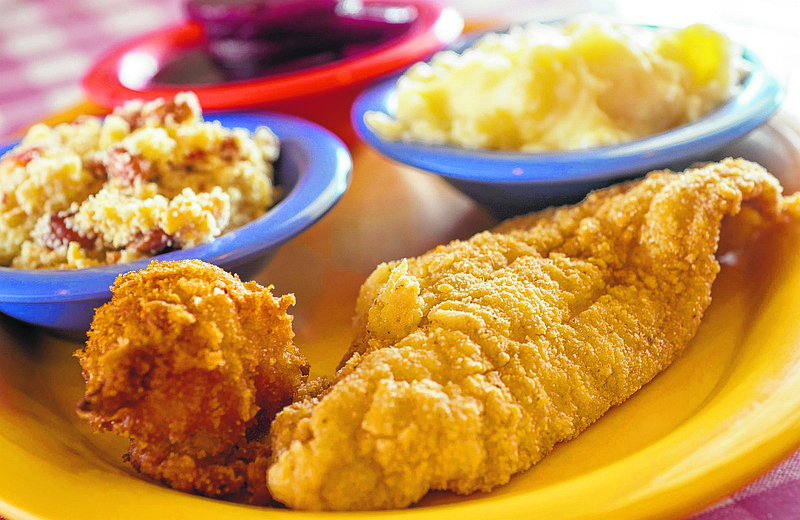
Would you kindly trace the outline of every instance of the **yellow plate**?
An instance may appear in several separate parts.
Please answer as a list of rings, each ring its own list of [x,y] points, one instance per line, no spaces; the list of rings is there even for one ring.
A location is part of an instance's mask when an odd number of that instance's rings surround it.
[[[573,519],[586,517],[615,519],[672,518],[691,513],[739,488],[791,453],[800,443],[800,257],[800,226],[786,226],[770,232],[723,269],[713,289],[713,301],[696,336],[682,358],[623,405],[612,410],[577,439],[560,446],[540,464],[493,492],[465,497],[433,492],[416,507],[403,511],[351,514],[302,514],[286,510],[249,507],[182,494],[140,479],[122,459],[127,443],[109,434],[95,434],[77,419],[73,410],[84,386],[73,352],[79,345],[57,340],[0,317],[0,513],[12,519],[80,520],[102,518],[139,520],[152,518],[231,519],[366,519],[390,516],[409,520],[482,518]],[[276,293],[295,292],[299,301],[294,310],[297,343],[307,354],[317,373],[330,373],[348,344],[350,318],[359,284],[379,261],[416,254],[453,237],[465,237],[492,224],[491,218],[436,177],[393,165],[365,149],[356,149],[354,183],[338,207],[310,231],[284,246],[257,281],[276,285]],[[761,161],[781,178],[788,191],[797,189],[800,180],[786,173],[800,171],[799,133],[792,122],[782,115],[728,152]]]

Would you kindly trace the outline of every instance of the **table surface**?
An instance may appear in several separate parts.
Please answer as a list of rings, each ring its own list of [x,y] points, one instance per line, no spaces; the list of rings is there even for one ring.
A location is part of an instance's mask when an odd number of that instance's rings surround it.
[[[31,123],[51,115],[80,111],[84,100],[80,86],[80,78],[92,62],[113,45],[128,38],[179,21],[181,17],[181,2],[177,0],[34,0],[0,0],[0,116],[0,136],[15,136]],[[778,61],[778,65],[791,73],[800,65],[800,38],[792,22],[798,19],[798,8],[783,0],[718,2],[674,0],[656,5],[635,0],[612,1],[550,0],[459,0],[451,2],[468,19],[544,20],[590,10],[619,15],[637,21],[679,25],[698,21],[709,23]],[[800,455],[799,451],[746,487],[692,517],[696,520],[779,520],[800,518]],[[437,215],[422,215],[399,211],[387,218],[408,221],[407,235],[388,237],[365,265],[352,265],[354,277],[372,269],[375,258],[389,259],[423,252],[441,242],[468,235],[491,224],[491,219],[453,191],[447,205],[449,228],[419,234],[414,231],[426,223],[437,222]],[[782,111],[800,116],[800,99],[796,84],[791,84]],[[370,152],[354,150],[355,162],[373,161],[378,168],[382,159]],[[348,321],[352,306],[332,305],[327,308],[340,310],[342,322]],[[313,231],[315,235],[338,232],[323,221]],[[282,268],[278,265],[269,267],[258,280],[269,284],[269,271]],[[361,280],[342,280],[343,288],[357,287]],[[318,272],[322,266],[303,266],[306,272]],[[350,190],[366,189],[365,185],[355,182]],[[313,334],[322,336],[331,331],[317,330]],[[297,341],[312,342],[315,338],[301,337]],[[358,225],[369,226],[374,224],[365,220]]]

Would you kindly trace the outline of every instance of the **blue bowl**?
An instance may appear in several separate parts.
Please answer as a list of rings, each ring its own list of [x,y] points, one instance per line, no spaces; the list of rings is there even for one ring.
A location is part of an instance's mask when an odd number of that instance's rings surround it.
[[[694,161],[711,159],[712,154],[737,140],[765,122],[777,110],[786,94],[786,80],[772,73],[754,53],[745,48],[742,55],[750,71],[736,96],[719,108],[692,122],[659,134],[617,145],[582,150],[537,153],[473,150],[456,146],[384,141],[364,123],[364,114],[369,111],[390,112],[390,101],[399,75],[382,81],[365,90],[356,100],[351,111],[352,124],[360,138],[380,153],[398,162],[437,174],[500,218],[504,218],[556,205],[578,202],[590,191],[661,168],[682,169]],[[458,51],[467,45],[460,43],[454,49]]]
[[[282,188],[283,198],[259,218],[208,243],[190,249],[173,251],[153,257],[163,261],[195,258],[217,265],[240,276],[243,280],[251,279],[262,270],[280,246],[312,225],[335,205],[349,185],[353,161],[345,145],[331,133],[316,125],[293,117],[264,113],[214,113],[206,115],[206,120],[219,120],[225,127],[241,127],[253,131],[257,126],[267,125],[281,140],[281,155],[275,169],[275,183]],[[132,262],[84,269],[34,270],[0,267],[0,311],[19,320],[47,328],[58,335],[81,339],[90,327],[95,309],[108,301],[111,296],[110,287],[119,274],[145,268],[153,258],[147,258]],[[0,147],[0,156],[16,144],[10,143]]]

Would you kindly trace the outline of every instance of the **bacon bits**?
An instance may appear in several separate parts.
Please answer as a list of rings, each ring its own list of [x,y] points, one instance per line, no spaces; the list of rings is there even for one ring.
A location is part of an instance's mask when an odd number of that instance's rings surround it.
[[[50,221],[49,232],[43,236],[42,241],[46,247],[54,250],[67,245],[71,242],[77,242],[84,250],[90,250],[94,248],[95,240],[95,236],[85,236],[70,227],[67,219],[74,214],[66,212],[61,212],[50,216]]]
[[[115,178],[120,180],[127,185],[133,185],[136,179],[147,181],[154,177],[154,174],[151,163],[140,155],[136,154],[132,154],[122,146],[117,146],[108,150],[106,154],[105,164],[106,172],[109,178]]]
[[[165,252],[174,247],[174,240],[172,236],[160,229],[156,229],[146,235],[142,235],[130,243],[130,247],[146,255],[155,255]]]

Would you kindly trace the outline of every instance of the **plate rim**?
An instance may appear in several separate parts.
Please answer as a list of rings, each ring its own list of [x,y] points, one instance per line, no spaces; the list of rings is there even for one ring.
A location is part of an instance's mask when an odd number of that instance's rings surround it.
[[[350,58],[296,72],[264,76],[250,80],[232,81],[214,84],[155,85],[138,88],[124,85],[119,78],[120,64],[125,56],[139,50],[154,49],[162,53],[169,49],[164,47],[165,42],[177,43],[176,48],[198,42],[203,35],[198,23],[187,21],[122,42],[101,56],[89,69],[80,82],[88,98],[102,107],[110,108],[130,99],[151,99],[174,96],[178,91],[191,90],[195,92],[205,110],[227,110],[292,101],[324,92],[344,90],[390,73],[436,51],[456,39],[463,29],[464,19],[455,9],[438,0],[402,0],[405,4],[417,8],[419,15],[413,26],[390,45],[384,45]],[[392,3],[394,0],[366,0],[367,3]]]

